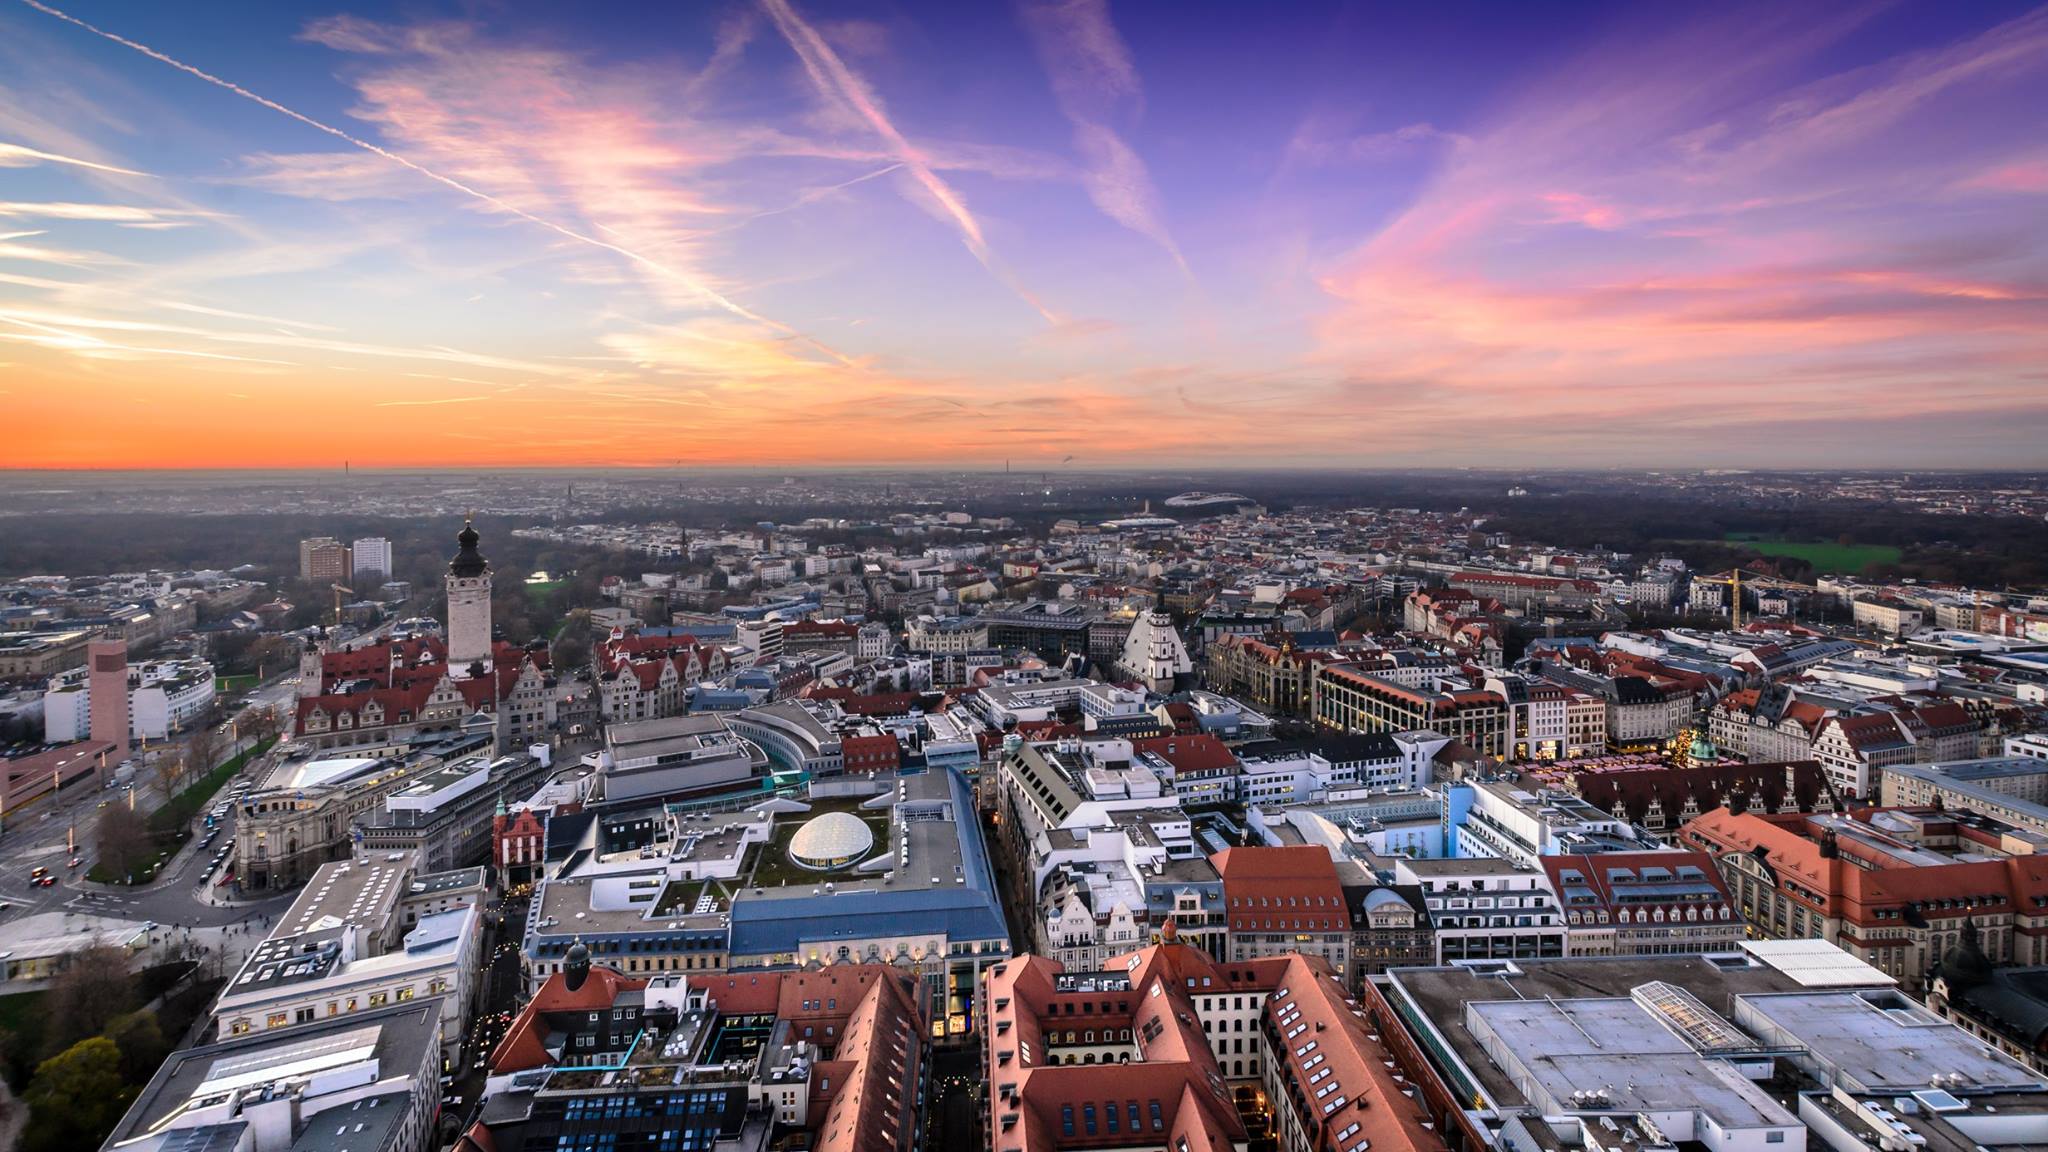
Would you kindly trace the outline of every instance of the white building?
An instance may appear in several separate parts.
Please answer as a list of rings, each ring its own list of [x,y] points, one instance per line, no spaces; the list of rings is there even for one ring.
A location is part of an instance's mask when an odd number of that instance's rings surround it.
[[[1117,664],[1119,674],[1138,681],[1149,691],[1164,694],[1173,691],[1177,677],[1192,674],[1193,665],[1168,613],[1156,610],[1141,614],[1133,623]]]
[[[354,580],[360,582],[371,574],[377,574],[380,580],[389,579],[394,575],[392,544],[388,539],[379,537],[356,538],[351,547],[352,564],[351,573]]]
[[[216,684],[213,666],[204,660],[184,659],[128,664],[130,734],[132,739],[161,741],[201,720],[214,703]],[[87,739],[91,731],[91,707],[87,668],[80,668],[53,679],[43,700],[46,743],[65,743]]]
[[[1396,884],[1421,885],[1436,937],[1438,963],[1472,960],[1560,958],[1567,954],[1565,922],[1544,870],[1520,866],[1498,859],[1401,859],[1395,865]]]

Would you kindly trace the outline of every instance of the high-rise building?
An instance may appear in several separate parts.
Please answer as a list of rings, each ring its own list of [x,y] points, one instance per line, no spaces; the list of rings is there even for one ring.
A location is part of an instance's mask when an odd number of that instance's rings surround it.
[[[340,582],[350,576],[349,549],[333,537],[315,537],[301,540],[299,574],[302,580],[313,582]]]
[[[129,682],[126,640],[94,640],[88,647],[89,677],[90,732],[92,740],[113,743],[110,759],[117,760],[125,757],[130,746],[130,726]]]
[[[446,581],[448,622],[447,631],[447,661],[452,675],[463,676],[475,664],[489,665],[491,660],[491,606],[492,574],[488,563],[478,550],[479,536],[471,523],[467,521],[458,537],[459,553],[451,560]]]
[[[393,576],[393,559],[391,542],[387,538],[369,537],[356,539],[351,546],[351,575],[360,588],[365,577],[373,572],[378,575],[380,582]]]

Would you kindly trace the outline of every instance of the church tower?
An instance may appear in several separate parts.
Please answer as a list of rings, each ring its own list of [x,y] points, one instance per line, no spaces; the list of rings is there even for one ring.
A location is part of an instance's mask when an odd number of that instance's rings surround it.
[[[491,606],[492,576],[488,563],[478,550],[479,535],[467,519],[464,528],[458,536],[459,553],[451,560],[446,581],[447,607],[447,662],[450,674],[459,677],[466,676],[472,665],[480,663],[489,668],[492,650]]]

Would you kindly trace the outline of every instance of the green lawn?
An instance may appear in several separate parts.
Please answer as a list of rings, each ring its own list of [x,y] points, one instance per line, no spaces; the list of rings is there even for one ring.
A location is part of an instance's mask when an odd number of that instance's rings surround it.
[[[1744,545],[1765,556],[1781,556],[1803,560],[1812,564],[1818,573],[1857,574],[1874,565],[1896,563],[1902,558],[1901,550],[1895,546],[1855,544],[1844,545],[1836,542],[1816,542],[1806,543],[1758,538],[1754,533],[1730,533],[1726,538],[1728,542]]]
[[[209,806],[215,794],[244,769],[248,763],[275,742],[271,740],[260,743],[225,762],[181,791],[167,802],[149,814],[147,824],[160,850],[159,859],[168,859],[191,837],[190,822]],[[96,862],[87,874],[87,879],[99,883],[121,883],[123,878],[106,873],[100,863]]]
[[[250,690],[257,686],[260,682],[256,674],[238,674],[227,676],[217,677],[216,686],[216,694],[225,695]]]
[[[545,599],[550,593],[566,584],[568,580],[552,580],[539,583],[526,583],[524,587],[529,597],[537,602]]]

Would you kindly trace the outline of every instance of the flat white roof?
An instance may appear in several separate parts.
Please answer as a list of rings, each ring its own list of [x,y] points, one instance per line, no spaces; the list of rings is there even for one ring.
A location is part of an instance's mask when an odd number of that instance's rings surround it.
[[[1855,958],[1838,947],[1823,940],[1813,939],[1786,939],[1782,940],[1744,940],[1740,946],[1759,961],[1783,973],[1804,987],[1829,988],[1892,986],[1897,981],[1882,971]]]

